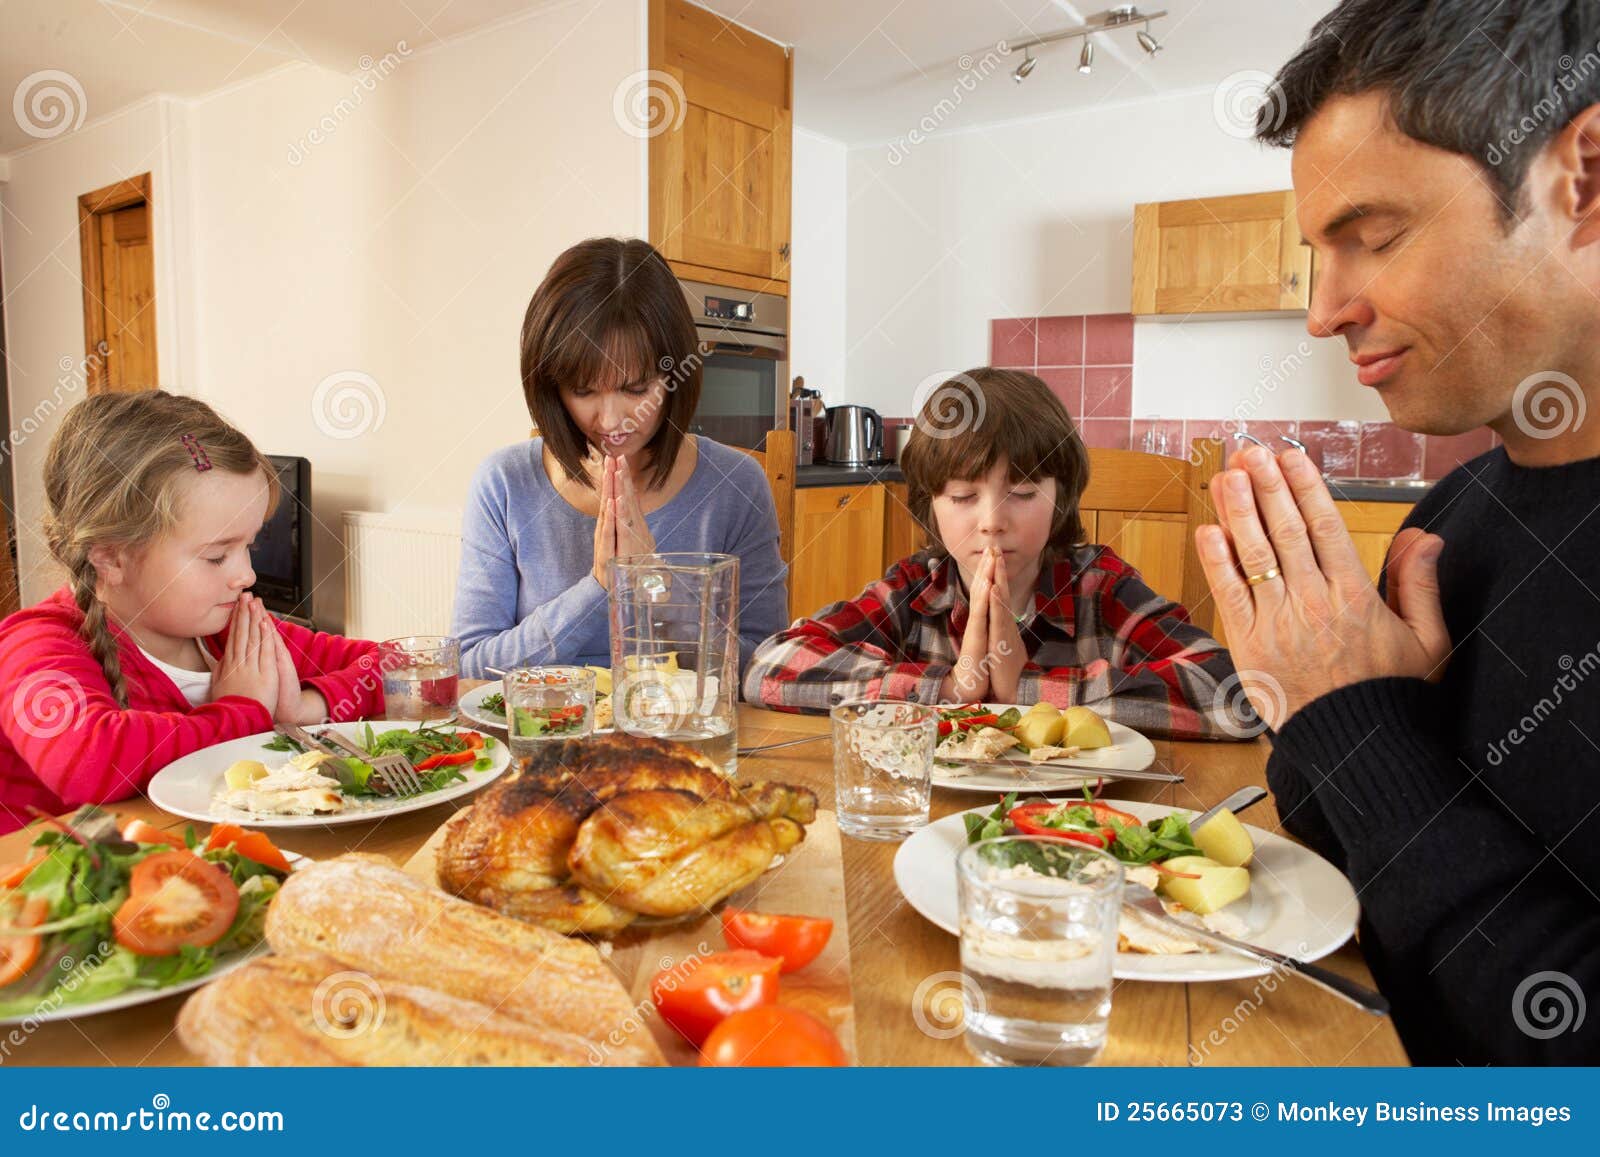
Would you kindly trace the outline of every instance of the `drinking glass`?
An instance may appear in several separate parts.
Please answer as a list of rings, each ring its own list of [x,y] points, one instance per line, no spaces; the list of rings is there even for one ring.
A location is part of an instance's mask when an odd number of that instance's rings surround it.
[[[1069,1066],[1091,1064],[1103,1050],[1111,1007],[1111,988],[1123,883],[1123,867],[1106,851],[1049,837],[1003,836],[968,845],[957,857],[965,1037],[969,1050],[984,1064]]]
[[[838,826],[843,833],[863,839],[900,840],[928,824],[934,749],[937,737],[938,711],[931,706],[900,701],[858,700],[838,704],[831,709]]]
[[[424,721],[451,714],[457,707],[460,669],[460,643],[456,638],[435,636],[409,636],[382,641],[379,645],[379,667],[382,674],[386,719]]]
[[[546,665],[514,668],[504,675],[502,685],[509,745],[514,756],[532,755],[544,741],[586,737],[593,729],[595,686],[594,672],[579,666]]]

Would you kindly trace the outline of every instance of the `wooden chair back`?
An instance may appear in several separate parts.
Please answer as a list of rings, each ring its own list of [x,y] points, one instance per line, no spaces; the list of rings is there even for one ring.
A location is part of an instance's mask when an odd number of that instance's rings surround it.
[[[771,492],[778,521],[781,557],[786,565],[793,564],[795,513],[795,443],[793,430],[776,429],[767,432],[763,450],[740,449],[761,464]]]

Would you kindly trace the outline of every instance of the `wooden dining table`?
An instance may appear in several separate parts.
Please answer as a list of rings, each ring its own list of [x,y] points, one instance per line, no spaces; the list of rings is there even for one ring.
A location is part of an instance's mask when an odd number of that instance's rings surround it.
[[[1364,1012],[1311,984],[1281,975],[1204,983],[1114,981],[1108,1041],[1099,1063],[1109,1065],[1377,1066],[1409,1063],[1391,1021]],[[940,979],[959,976],[958,940],[920,916],[900,894],[892,872],[897,844],[845,838],[842,850],[857,1060],[866,1065],[962,1065],[976,1063],[938,1009],[928,1008]],[[173,1033],[182,996],[173,996],[119,1011],[41,1024],[3,1054],[4,1063],[31,1065],[181,1065],[197,1063]],[[1183,783],[1121,781],[1107,786],[1107,798],[1147,801],[1200,810],[1244,785],[1264,785],[1269,744],[1259,738],[1246,743],[1156,741],[1156,768],[1181,773]],[[352,851],[383,854],[402,866],[470,796],[372,823],[317,827],[275,833],[284,847],[317,860]],[[814,789],[823,808],[834,807],[831,743],[821,740],[740,759],[739,778],[781,779]],[[751,746],[829,732],[828,718],[776,712],[746,705],[740,707],[739,744]],[[1374,982],[1354,939],[1320,963],[1366,985]],[[139,798],[114,805],[115,811],[179,832],[189,823]],[[933,819],[983,804],[984,796],[935,788],[932,805]],[[34,835],[30,829],[0,837],[0,864],[22,860]],[[1245,816],[1250,824],[1279,833],[1279,818],[1269,797]],[[0,1026],[0,1045],[11,1030]]]

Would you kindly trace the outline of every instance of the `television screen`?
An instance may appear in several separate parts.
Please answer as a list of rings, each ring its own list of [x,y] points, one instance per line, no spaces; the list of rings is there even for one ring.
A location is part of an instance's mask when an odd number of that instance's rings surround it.
[[[257,575],[253,591],[273,613],[307,619],[311,618],[311,468],[309,460],[299,457],[267,455],[279,478],[281,493],[277,508],[260,532],[251,551],[252,567]]]

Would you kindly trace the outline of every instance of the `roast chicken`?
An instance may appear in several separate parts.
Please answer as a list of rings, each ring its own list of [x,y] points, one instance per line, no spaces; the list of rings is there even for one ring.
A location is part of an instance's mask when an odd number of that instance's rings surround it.
[[[484,790],[471,809],[451,823],[437,860],[438,882],[448,893],[564,933],[608,937],[643,917],[678,917],[704,911],[761,876],[778,856],[799,844],[816,814],[816,795],[805,788],[770,782],[735,785],[710,760],[679,744],[646,738],[614,735],[547,743],[515,771]]]

